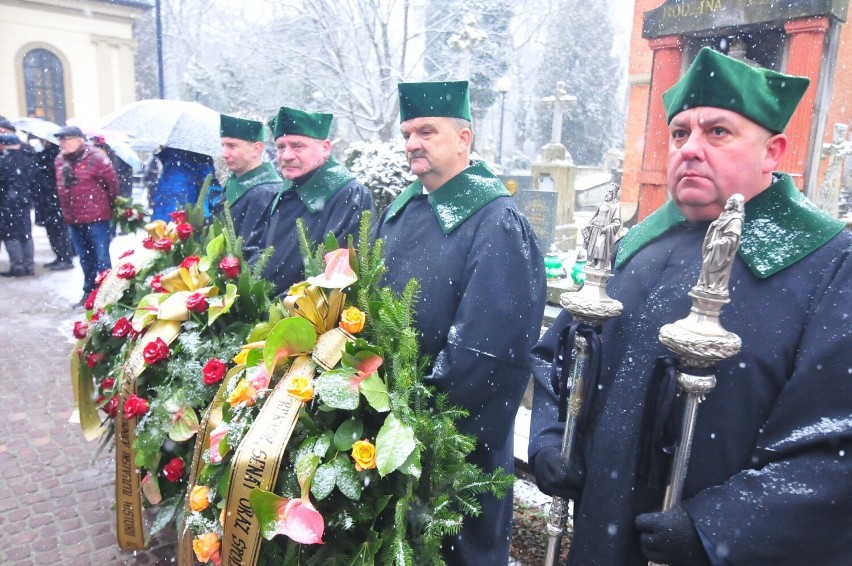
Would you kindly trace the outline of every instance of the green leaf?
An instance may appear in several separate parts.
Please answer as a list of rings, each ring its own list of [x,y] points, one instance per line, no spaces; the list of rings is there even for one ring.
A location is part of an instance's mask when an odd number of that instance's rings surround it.
[[[176,419],[173,418],[172,422],[168,425],[168,435],[170,439],[178,442],[182,442],[190,439],[196,434],[199,428],[199,420],[195,410],[188,405],[180,408],[178,413],[180,417]]]
[[[338,457],[333,462],[336,469],[336,484],[338,488],[345,496],[354,501],[359,499],[363,488],[363,484],[354,465],[354,461],[349,457]]]
[[[302,486],[311,479],[311,477],[317,469],[320,462],[320,457],[311,452],[303,455],[297,458],[295,470],[300,486]]]
[[[332,444],[333,438],[332,432],[327,430],[319,437],[314,445],[313,450],[314,454],[321,458],[324,458]]]
[[[157,508],[157,513],[152,523],[148,537],[153,537],[165,528],[174,518],[180,506],[182,498],[180,495],[176,495],[161,503]]]
[[[337,459],[324,463],[318,467],[311,483],[311,492],[319,501],[329,496],[335,487],[337,477],[337,468],[334,463]]]
[[[210,240],[206,247],[206,254],[209,258],[214,259],[218,258],[223,252],[225,247],[225,241],[224,234],[220,234],[214,238]]]
[[[210,300],[208,310],[208,326],[212,325],[214,321],[222,315],[228,312],[238,296],[236,284],[228,283],[226,285],[226,291],[223,296],[214,298]]]
[[[363,423],[360,419],[350,418],[343,422],[334,433],[334,444],[336,449],[340,451],[347,451],[351,449],[354,442],[360,439],[363,432]]]
[[[316,386],[316,390],[319,395],[322,402],[332,408],[352,411],[358,408],[359,402],[359,395],[357,389],[352,387],[351,382],[352,375],[351,371],[339,369],[329,371],[324,373],[317,379]]]
[[[386,412],[390,410],[390,396],[386,385],[382,379],[378,376],[378,373],[373,373],[361,382],[359,388],[360,391],[368,401],[369,405],[379,412]]]
[[[276,322],[271,321],[269,322],[263,322],[256,324],[245,341],[249,343],[260,341],[266,338]]]
[[[376,438],[376,461],[379,474],[383,477],[397,469],[405,463],[411,453],[416,447],[413,430],[398,419],[395,414],[390,413],[386,419]]]
[[[328,231],[330,232],[326,235],[325,242],[325,249],[326,253],[336,250],[340,247],[332,231]]]
[[[225,497],[228,493],[230,482],[230,473],[226,470],[219,479],[218,486],[219,493],[220,493]]]
[[[311,351],[316,343],[316,332],[312,324],[307,320],[301,317],[291,317],[282,320],[276,324],[266,341],[263,351],[263,358],[268,372],[271,376],[280,361],[286,358]]]
[[[402,473],[409,475],[417,479],[419,479],[421,475],[422,469],[420,458],[420,448],[415,446],[415,449],[409,456],[399,469]]]
[[[270,492],[257,488],[253,488],[249,495],[249,503],[254,513],[264,539],[271,540],[276,534],[276,525],[278,521],[278,509],[287,502],[287,499]]]

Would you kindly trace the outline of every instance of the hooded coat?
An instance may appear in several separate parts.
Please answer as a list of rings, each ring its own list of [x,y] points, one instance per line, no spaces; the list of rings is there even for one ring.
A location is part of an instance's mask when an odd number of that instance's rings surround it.
[[[716,365],[716,386],[699,406],[682,505],[694,522],[710,558],[716,564],[852,564],[852,274],[852,233],[808,204],[786,174],[746,204],[742,243],[733,263],[729,289],[730,301],[721,312],[721,326],[742,338],[742,351]],[[585,484],[576,507],[568,564],[645,565],[634,520],[639,514],[661,510],[665,485],[652,485],[639,471],[643,417],[655,358],[671,353],[658,340],[659,327],[686,317],[692,305],[687,293],[698,281],[707,222],[687,222],[671,202],[631,230],[618,246],[613,277],[606,290],[624,305],[623,315],[605,323],[602,332],[602,370],[592,403],[589,425],[578,442],[586,470]],[[535,392],[529,453],[531,463],[542,446],[560,446],[563,425],[556,420],[555,396],[550,384],[550,363],[554,357],[556,335],[571,319],[565,311],[536,347]]]
[[[423,194],[421,182],[416,181],[387,208],[374,232],[375,238],[383,238],[387,271],[384,282],[400,294],[412,277],[420,282],[419,300],[415,306],[415,328],[420,336],[421,353],[433,359],[426,382],[448,395],[450,403],[468,410],[470,416],[458,423],[460,433],[475,435],[478,443],[470,461],[489,472],[499,467],[511,474],[514,467],[513,444],[514,419],[530,377],[530,350],[540,333],[546,290],[543,256],[536,235],[499,180],[479,161],[428,195]],[[512,491],[501,501],[489,495],[480,498],[484,510],[479,517],[466,517],[459,535],[446,540],[442,553],[448,564],[507,564],[512,514]]]
[[[80,152],[72,155],[58,154],[55,159],[55,172],[57,183],[57,193],[65,222],[70,226],[111,220],[113,203],[118,195],[118,181],[116,173],[107,155],[101,150],[84,144]]]

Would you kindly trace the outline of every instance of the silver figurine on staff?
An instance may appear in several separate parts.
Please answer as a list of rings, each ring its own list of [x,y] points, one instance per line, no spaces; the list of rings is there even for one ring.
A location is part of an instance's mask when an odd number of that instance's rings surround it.
[[[741,339],[721,326],[719,318],[722,307],[729,302],[728,285],[734,257],[739,247],[744,219],[744,200],[742,195],[736,194],[730,197],[718,219],[711,223],[703,243],[702,264],[698,282],[688,294],[692,299],[691,311],[686,318],[663,326],[659,333],[659,340],[680,358],[680,367],[677,374],[678,389],[687,395],[680,431],[680,439],[675,451],[669,482],[666,489],[662,511],[667,511],[681,502],[693,439],[698,405],[717,384],[713,372],[697,371],[698,375],[690,373],[690,368],[703,370],[737,354],[741,347]]]
[[[588,261],[584,269],[586,280],[580,291],[563,293],[560,299],[561,305],[572,314],[574,320],[593,329],[599,328],[604,322],[621,314],[623,307],[620,302],[609,297],[606,292],[606,284],[612,276],[610,259],[618,233],[621,229],[620,206],[617,198],[619,186],[611,184],[604,201],[588,225],[582,232]],[[580,416],[587,383],[590,349],[587,339],[578,332],[574,336],[573,353],[573,365],[566,384],[570,390],[561,451],[562,457],[568,460],[574,447],[577,425]],[[569,514],[568,500],[553,496],[547,524],[548,543],[545,561],[546,566],[555,566],[558,560]]]

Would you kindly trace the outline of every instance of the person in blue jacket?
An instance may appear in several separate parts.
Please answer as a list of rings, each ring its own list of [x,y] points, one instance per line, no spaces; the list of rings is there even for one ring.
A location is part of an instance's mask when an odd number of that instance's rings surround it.
[[[838,221],[822,213],[801,194],[788,174],[774,172],[788,145],[783,131],[810,82],[806,79],[755,68],[705,47],[685,74],[663,97],[669,125],[668,188],[672,199],[627,233],[617,246],[608,294],[623,303],[624,313],[602,325],[602,367],[578,446],[568,463],[559,454],[563,424],[556,420],[556,399],[550,383],[551,364],[565,358],[556,338],[571,319],[563,313],[535,349],[536,377],[529,456],[539,486],[545,493],[575,500],[574,528],[568,564],[641,565],[652,561],[671,565],[794,564],[852,564],[852,244],[852,234]],[[692,305],[687,293],[699,281],[705,232],[733,194],[744,196],[745,222],[729,280],[730,303],[721,312],[721,325],[742,338],[741,352],[715,366],[717,385],[700,405],[681,504],[661,513],[667,480],[665,442],[648,434],[652,424],[667,422],[656,401],[665,399],[660,373],[652,371],[658,358],[671,353],[657,339],[661,326],[686,317]]]
[[[514,419],[530,376],[530,350],[540,334],[546,291],[544,260],[538,239],[502,183],[482,161],[471,161],[470,150],[473,137],[467,81],[399,84],[401,126],[407,159],[416,180],[387,207],[373,233],[385,241],[386,283],[400,293],[412,277],[421,283],[415,318],[422,353],[433,359],[426,382],[447,394],[450,402],[469,411],[469,417],[459,422],[459,431],[476,437],[477,445],[470,461],[489,471],[500,468],[511,474],[514,468],[513,443]],[[459,535],[446,539],[441,553],[449,565],[508,564],[512,514],[512,491],[501,501],[489,495],[481,498],[483,513],[477,518],[465,518]]]
[[[170,147],[163,147],[155,154],[161,163],[161,171],[155,191],[150,197],[152,210],[151,220],[161,220],[169,222],[171,213],[197,202],[200,191],[208,175],[212,175],[211,192],[218,186],[212,156]],[[210,216],[209,204],[205,204],[205,215]]]
[[[353,235],[356,246],[362,212],[375,210],[371,193],[350,171],[331,156],[331,143],[328,139],[333,115],[325,113],[312,113],[282,106],[269,124],[276,144],[279,171],[284,179],[283,189],[273,199],[258,226],[244,246],[247,254],[254,255],[259,251],[272,245],[274,251],[262,275],[273,284],[275,294],[285,293],[291,285],[304,280],[304,265],[298,242],[297,219],[303,219],[309,240],[315,245],[323,242],[328,233],[332,233],[340,245],[345,246],[349,235]]]

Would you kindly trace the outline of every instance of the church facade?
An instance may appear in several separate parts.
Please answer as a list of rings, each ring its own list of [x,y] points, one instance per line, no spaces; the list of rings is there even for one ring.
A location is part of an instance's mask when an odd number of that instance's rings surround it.
[[[136,81],[134,24],[141,18],[147,17],[154,3],[142,0],[0,0],[0,28],[3,34],[0,50],[0,114],[10,119],[28,116],[41,118],[63,125],[71,118],[84,123],[94,121],[121,106],[136,100]]]

